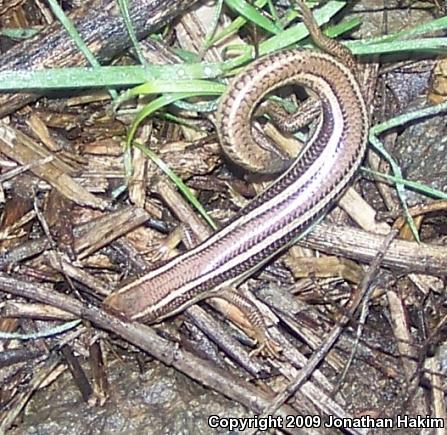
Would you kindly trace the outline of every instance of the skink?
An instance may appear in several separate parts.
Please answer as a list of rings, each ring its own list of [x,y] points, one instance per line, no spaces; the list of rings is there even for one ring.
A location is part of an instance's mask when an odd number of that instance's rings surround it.
[[[238,213],[235,219],[195,248],[180,255],[108,296],[103,303],[105,308],[130,320],[157,322],[182,310],[200,300],[217,294],[224,286],[248,273],[279,251],[328,209],[351,181],[363,158],[367,140],[368,116],[361,90],[348,61],[344,63],[331,55],[307,50],[289,50],[268,55],[252,63],[232,81],[221,100],[217,115],[220,140],[225,153],[239,165],[246,166],[247,160],[282,164],[269,149],[260,149],[252,134],[252,117],[259,102],[274,89],[288,85],[303,86],[319,98],[321,113],[317,127],[304,152],[279,178]],[[340,57],[344,57],[345,48],[321,35],[307,8],[299,2],[307,28],[321,46]]]

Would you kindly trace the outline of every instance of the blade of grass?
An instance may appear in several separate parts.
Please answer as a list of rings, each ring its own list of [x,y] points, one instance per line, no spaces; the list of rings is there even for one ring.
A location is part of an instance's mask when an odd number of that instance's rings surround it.
[[[436,115],[447,110],[447,102],[441,103],[441,104],[401,115],[391,119],[385,122],[374,126],[370,129],[369,140],[376,150],[379,153],[388,161],[393,171],[396,180],[395,184],[397,193],[401,203],[408,223],[416,240],[419,241],[418,233],[412,217],[411,216],[408,211],[408,207],[406,202],[405,187],[401,170],[399,166],[389,154],[386,150],[382,143],[378,138],[378,135],[388,130],[415,120]]]
[[[275,35],[280,33],[282,29],[278,27],[275,23],[265,16],[259,12],[259,10],[252,5],[248,3],[244,0],[225,0],[225,4],[230,8],[237,12],[242,17],[270,33]]]
[[[217,30],[219,21],[219,18],[222,12],[222,9],[224,0],[218,0],[216,3],[215,12],[213,18],[213,19],[210,24],[210,29],[207,34],[204,40],[203,47],[204,45],[204,52],[210,48],[212,44],[213,39]]]
[[[125,26],[131,41],[140,63],[144,68],[147,66],[147,62],[142,53],[140,49],[139,42],[137,38],[130,18],[128,6],[128,0],[118,0],[119,7],[124,20]]]
[[[223,75],[222,63],[198,63],[192,64],[150,65],[146,69],[141,66],[104,66],[97,68],[67,68],[30,71],[26,70],[10,71],[0,71],[0,90],[6,91],[29,90],[50,90],[107,87],[122,87],[139,85],[148,81],[162,79],[174,82],[179,80],[209,78],[213,78]]]
[[[147,156],[156,163],[163,172],[170,178],[180,191],[185,197],[197,210],[200,214],[213,229],[216,230],[217,226],[201,204],[194,195],[191,191],[177,175],[165,164],[163,160],[158,157],[158,155],[148,148],[138,142],[134,142],[134,145],[139,149]]]
[[[53,12],[58,19],[65,28],[79,49],[83,54],[90,64],[95,68],[99,67],[100,65],[96,58],[84,42],[80,36],[77,30],[70,19],[66,16],[64,12],[56,0],[47,0]],[[116,91],[112,89],[109,89],[109,92],[112,98],[117,98],[118,95]]]
[[[214,44],[218,44],[218,43],[229,35],[236,32],[246,24],[247,20],[241,16],[239,16],[223,29],[221,29],[217,35],[210,41],[210,45]],[[267,0],[258,0],[254,2],[254,6],[258,8],[262,8],[267,2]]]
[[[13,39],[16,40],[24,39],[28,39],[39,33],[42,27],[33,27],[29,28],[4,28],[0,29],[0,36]]]
[[[304,24],[301,23],[285,30],[263,42],[259,46],[259,54],[264,55],[284,48],[289,47],[307,36],[308,32]],[[322,7],[315,11],[314,16],[318,24],[320,25],[329,21],[331,17],[344,7],[346,2],[333,0],[329,2]],[[227,71],[242,65],[252,59],[251,53],[247,54],[244,54],[230,61],[225,62],[224,67]]]
[[[367,168],[361,168],[362,172],[396,183],[400,183],[409,188],[413,190],[434,198],[439,199],[447,200],[447,193],[441,191],[432,187],[419,182],[400,178],[392,175],[386,174],[371,170]]]
[[[173,102],[185,98],[196,96],[198,94],[190,92],[190,93],[166,94],[155,99],[145,106],[137,115],[130,126],[126,141],[127,147],[130,147],[135,135],[136,131],[143,120],[161,108],[172,103]]]
[[[220,83],[203,80],[181,80],[174,82],[170,80],[152,80],[130,90],[126,95],[129,97],[133,97],[143,95],[167,93],[189,92],[196,92],[196,96],[211,95],[219,95],[225,90],[226,86]]]

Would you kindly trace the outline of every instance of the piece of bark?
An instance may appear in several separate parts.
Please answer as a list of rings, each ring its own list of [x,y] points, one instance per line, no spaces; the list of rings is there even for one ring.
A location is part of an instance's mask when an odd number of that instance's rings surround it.
[[[385,236],[371,233],[351,227],[321,224],[316,226],[298,244],[305,247],[319,250],[323,252],[349,258],[366,263],[370,263],[378,251]],[[404,273],[423,273],[443,276],[447,275],[447,250],[442,246],[413,242],[395,239],[387,250],[382,262],[382,266]]]
[[[81,206],[88,206],[104,210],[109,207],[110,202],[93,195],[73,179],[68,172],[70,168],[55,155],[42,147],[40,143],[16,129],[4,123],[0,123],[0,152],[24,166],[38,160],[51,156],[52,160],[43,164],[34,166],[30,169],[35,175],[49,183],[53,187],[63,196]]]

